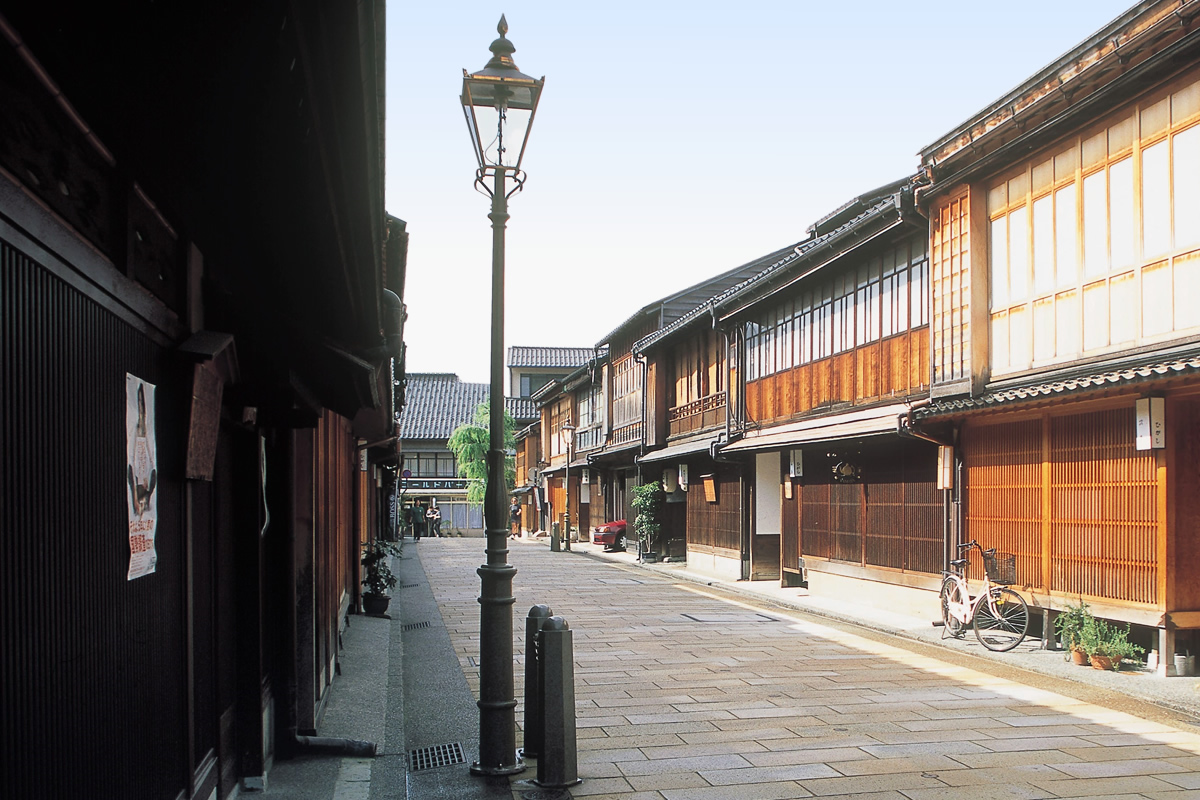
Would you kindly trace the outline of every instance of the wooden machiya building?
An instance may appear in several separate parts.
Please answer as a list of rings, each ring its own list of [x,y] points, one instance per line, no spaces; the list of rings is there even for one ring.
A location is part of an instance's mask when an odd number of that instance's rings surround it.
[[[780,578],[786,586],[806,582],[814,594],[834,595],[873,587],[877,601],[923,609],[926,589],[936,589],[945,554],[944,495],[936,483],[937,447],[930,441],[901,434],[900,419],[929,395],[929,273],[926,220],[914,209],[912,180],[902,180],[858,197],[809,228],[809,237],[749,282],[712,301],[712,318],[731,340],[730,385],[737,388],[730,410],[729,441],[718,450],[718,460],[742,465],[751,578]]]
[[[550,533],[556,525],[564,538],[568,535],[566,514],[569,502],[571,528],[579,531],[578,500],[579,473],[569,475],[571,445],[563,425],[574,425],[575,412],[572,393],[564,391],[562,380],[554,380],[542,386],[532,397],[541,415],[538,433],[540,442],[538,448],[542,455],[538,475],[545,501],[545,530]],[[568,493],[568,480],[576,490]]]
[[[507,360],[512,397],[508,399],[510,406],[516,402],[528,408],[527,419],[517,416],[516,477],[514,494],[522,508],[522,529],[527,532],[548,531],[552,516],[561,519],[564,501],[560,477],[552,477],[564,471],[564,454],[559,450],[554,451],[557,458],[551,470],[549,457],[543,462],[543,454],[548,454],[541,418],[543,412],[534,398],[556,397],[568,375],[574,375],[582,365],[594,359],[595,353],[589,348],[527,346],[509,347]],[[557,512],[551,511],[550,500],[558,496]],[[558,484],[556,490],[549,489],[556,480]],[[578,518],[573,512],[572,519],[578,522]],[[558,424],[567,419],[561,416]]]
[[[607,368],[587,391],[595,392],[599,380],[607,414],[602,423],[604,442],[588,454],[588,463],[600,471],[591,477],[603,497],[606,513],[602,521],[592,513],[596,523],[627,518],[633,535],[632,489],[642,483],[661,480],[666,469],[671,490],[667,499],[660,539],[648,544],[657,557],[686,557],[687,551],[688,511],[685,492],[679,490],[673,450],[663,459],[647,454],[684,439],[688,455],[706,448],[695,444],[696,439],[713,436],[722,423],[726,392],[720,354],[724,345],[714,338],[707,341],[703,368],[686,359],[677,364],[644,350],[659,332],[672,329],[709,299],[741,283],[762,268],[756,260],[690,286],[643,307],[597,344],[597,352],[607,352]],[[684,369],[695,369],[702,374],[693,385],[679,377]]]
[[[1139,4],[921,153],[928,184],[920,195],[931,222],[933,403],[916,414],[918,427],[951,426],[958,466],[953,520],[958,537],[1016,553],[1018,586],[1033,606],[1053,610],[1083,599],[1101,616],[1153,627],[1160,673],[1183,646],[1194,650],[1200,619],[1200,587],[1191,576],[1200,556],[1200,509],[1195,490],[1200,478],[1200,145],[1200,3],[1148,2]]]
[[[718,448],[730,440],[730,399],[740,396],[729,389],[731,379],[737,381],[736,357],[729,357],[734,340],[715,324],[715,301],[746,285],[753,277],[787,259],[794,249],[791,245],[693,288],[689,299],[702,301],[674,320],[636,342],[632,351],[648,363],[648,371],[655,376],[648,391],[647,452],[637,460],[645,480],[662,480],[666,496],[664,541],[653,546],[666,558],[687,558],[690,569],[744,580],[764,575],[778,578],[778,537],[768,543],[751,538],[749,521],[743,518],[745,485],[741,463],[714,457]]]
[[[544,496],[539,479],[541,459],[541,424],[540,420],[524,427],[515,433],[515,483],[513,493],[521,509],[521,522],[520,529],[522,534],[533,534],[545,529],[543,518]]]
[[[633,513],[631,508],[632,490],[639,482],[636,458],[643,452],[644,418],[644,388],[646,380],[646,364],[636,359],[631,347],[634,342],[658,327],[662,309],[660,303],[652,303],[642,308],[596,344],[597,368],[589,377],[589,393],[599,384],[599,408],[591,412],[602,419],[598,444],[587,452],[588,474],[604,504],[590,503],[589,515],[593,525],[626,518],[632,527]]]
[[[401,375],[405,225],[383,211],[383,4],[268,2],[210,8],[148,3],[75,4],[7,3],[0,15],[0,551],[0,786],[7,797],[223,798],[264,786],[273,759],[301,747],[298,734],[314,733],[339,662],[339,629],[358,601],[359,545],[384,529],[388,514],[379,494],[395,474],[394,381]]]

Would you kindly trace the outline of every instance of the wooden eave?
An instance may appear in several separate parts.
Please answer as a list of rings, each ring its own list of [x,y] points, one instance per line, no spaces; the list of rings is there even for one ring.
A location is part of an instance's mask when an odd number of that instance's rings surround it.
[[[906,206],[911,206],[911,193],[900,192],[880,201],[841,227],[812,242],[797,248],[796,258],[788,260],[779,267],[716,303],[716,313],[722,323],[732,322],[773,299],[779,293],[819,273],[824,272],[862,248],[907,225],[926,225],[924,218],[914,219],[906,210]]]
[[[935,194],[939,186],[953,187],[994,164],[1017,159],[1066,129],[1095,117],[1102,103],[1106,109],[1144,90],[1149,82],[1158,80],[1194,63],[1194,54],[1200,45],[1200,31],[1194,30],[1194,21],[1200,13],[1200,0],[1159,0],[1137,4],[1077,47],[941,139],[920,151],[923,169],[935,184],[925,194]]]
[[[1200,387],[1200,342],[1193,342],[1166,352],[1143,353],[1133,357],[1126,355],[1101,362],[1084,365],[1072,365],[1053,372],[995,383],[978,396],[938,400],[914,412],[914,418],[919,421],[1034,409],[1146,391],[1150,389],[1163,390],[1188,386]]]
[[[308,0],[265,0],[261,3],[206,5],[122,2],[65,7],[57,3],[19,3],[3,9],[4,20],[71,108],[72,120],[106,151],[118,181],[136,184],[185,242],[194,245],[203,258],[205,326],[234,334],[247,383],[242,393],[249,404],[309,417],[313,398],[296,394],[294,376],[325,406],[351,417],[364,405],[380,407],[379,395],[353,365],[348,374],[326,366],[346,363],[335,351],[360,355],[381,344],[385,214],[383,206],[383,3],[331,4]],[[8,32],[0,42],[11,47]]]

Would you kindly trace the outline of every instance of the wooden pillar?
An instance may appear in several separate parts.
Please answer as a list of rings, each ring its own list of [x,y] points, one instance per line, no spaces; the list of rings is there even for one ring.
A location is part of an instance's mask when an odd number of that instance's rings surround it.
[[[315,519],[315,491],[313,470],[314,438],[317,428],[293,430],[292,437],[291,481],[293,489],[291,514],[292,544],[292,631],[294,638],[293,664],[295,689],[294,708],[296,732],[308,735],[316,734],[316,665],[314,551]]]

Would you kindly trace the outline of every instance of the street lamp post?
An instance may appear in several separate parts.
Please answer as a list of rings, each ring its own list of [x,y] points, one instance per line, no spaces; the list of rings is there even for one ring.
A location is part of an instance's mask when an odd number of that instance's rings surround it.
[[[461,100],[478,164],[475,181],[476,189],[490,197],[493,235],[492,259],[489,442],[485,499],[486,563],[477,570],[481,580],[480,659],[480,753],[470,772],[485,776],[505,776],[523,771],[526,765],[516,754],[513,631],[512,606],[516,603],[511,590],[516,569],[508,564],[508,528],[504,476],[504,423],[503,364],[505,225],[508,219],[507,199],[523,188],[525,177],[520,166],[544,82],[519,72],[511,56],[516,49],[506,37],[508,26],[503,15],[497,27],[500,36],[489,47],[493,55],[484,69],[471,74],[464,70]]]
[[[573,435],[576,429],[568,418],[560,428],[561,433],[564,438],[566,453],[566,463],[564,475],[564,546],[566,551],[571,551],[570,512],[570,498],[569,471],[572,454]]]

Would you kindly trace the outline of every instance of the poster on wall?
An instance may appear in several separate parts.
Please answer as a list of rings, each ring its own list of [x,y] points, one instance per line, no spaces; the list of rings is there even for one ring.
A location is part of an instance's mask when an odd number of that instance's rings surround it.
[[[156,488],[158,482],[156,452],[154,385],[127,373],[126,378],[127,401],[126,406],[127,450],[126,493],[129,516],[129,542],[131,554],[127,580],[132,580],[153,573],[156,566],[155,538],[158,507]]]

